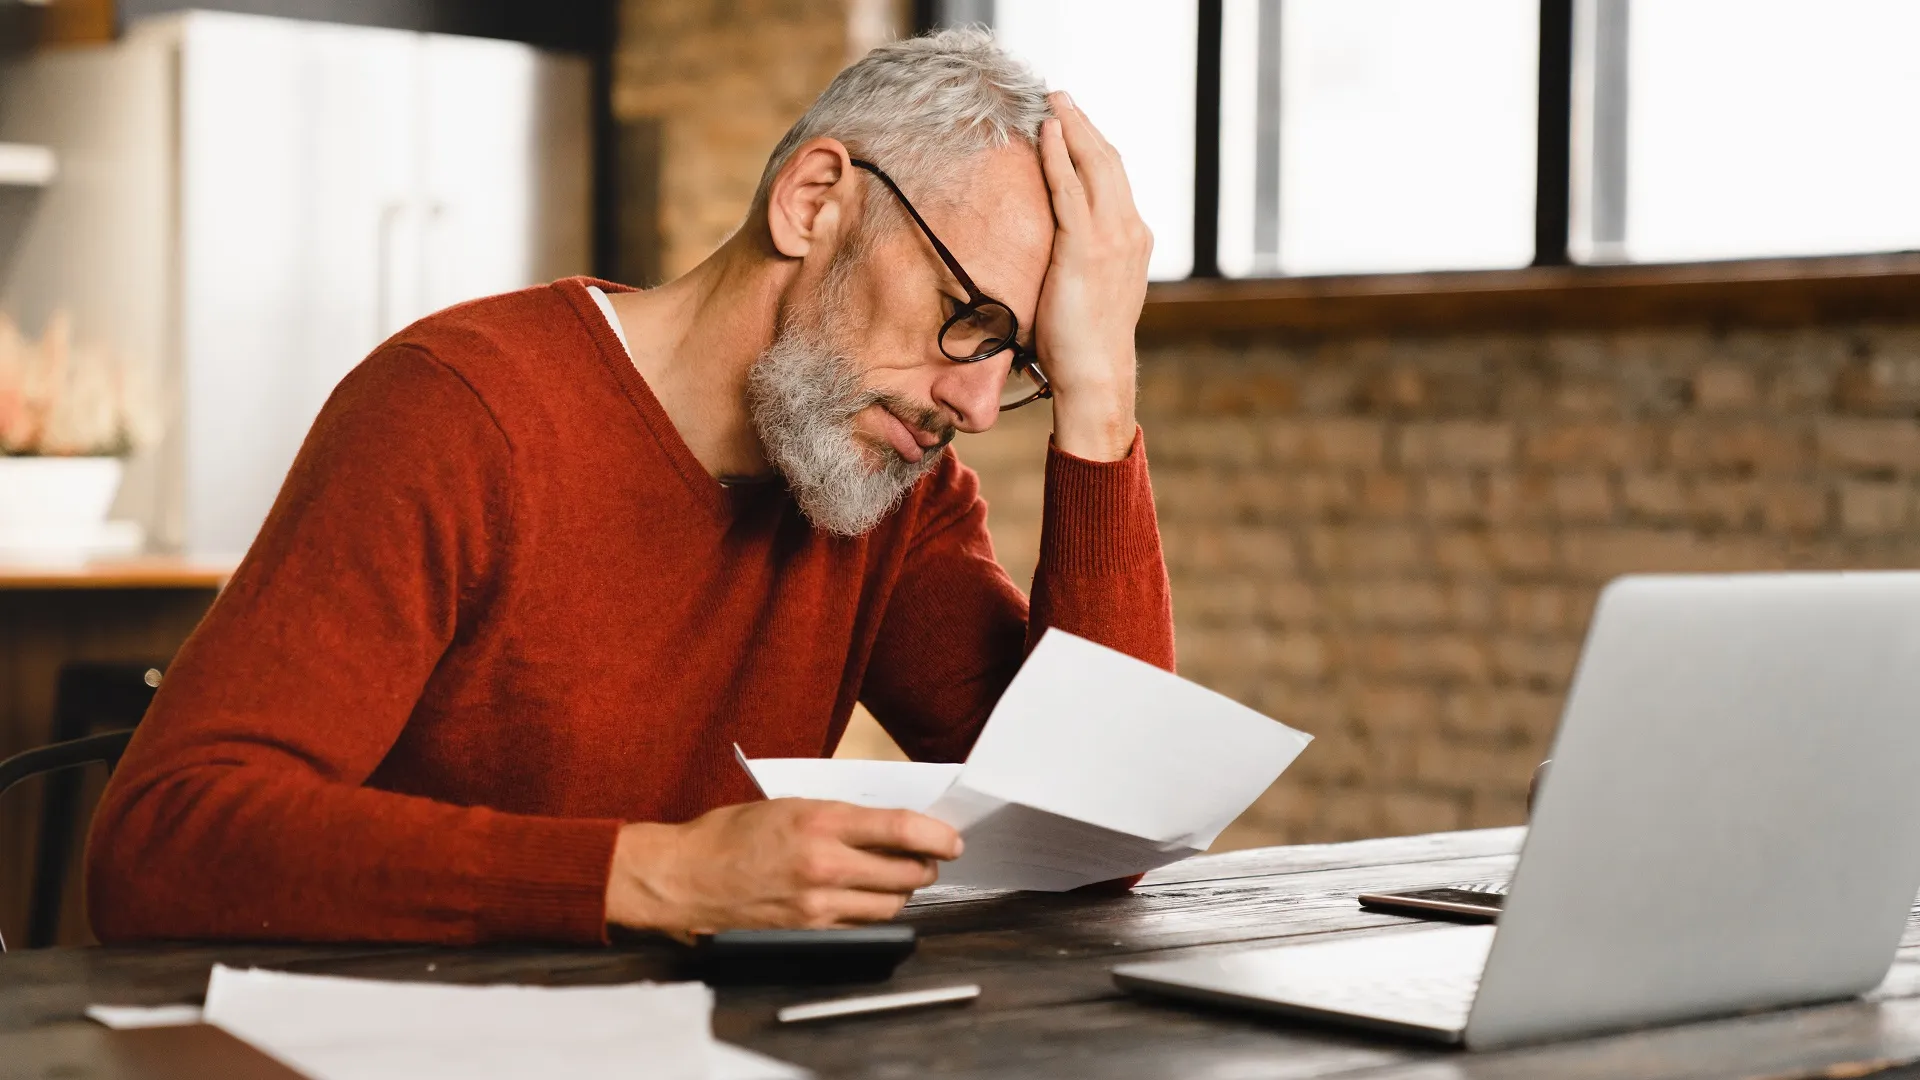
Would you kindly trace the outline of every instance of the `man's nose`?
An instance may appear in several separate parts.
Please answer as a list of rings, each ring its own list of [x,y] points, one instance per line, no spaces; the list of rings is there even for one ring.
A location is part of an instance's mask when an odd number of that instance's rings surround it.
[[[1010,372],[1010,349],[976,362],[955,363],[942,357],[945,368],[936,378],[933,390],[934,399],[954,415],[956,428],[969,434],[987,431],[998,420],[1000,395]]]

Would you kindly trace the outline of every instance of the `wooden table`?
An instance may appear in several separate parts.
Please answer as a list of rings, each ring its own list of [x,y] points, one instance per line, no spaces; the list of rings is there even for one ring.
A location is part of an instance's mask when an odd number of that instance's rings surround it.
[[[1130,896],[936,894],[917,900],[903,917],[923,934],[920,949],[888,986],[906,988],[978,982],[985,992],[974,1006],[790,1028],[773,1023],[776,1006],[846,991],[793,988],[721,989],[714,1025],[717,1036],[814,1069],[823,1078],[989,1077],[1294,1078],[1337,1075],[1348,1080],[1500,1080],[1542,1077],[1916,1077],[1920,1066],[1920,927],[1910,931],[1893,976],[1872,999],[1510,1051],[1468,1054],[1234,1014],[1134,1000],[1115,991],[1107,971],[1118,960],[1219,950],[1292,937],[1403,933],[1415,922],[1359,911],[1351,897],[1358,890],[1490,879],[1510,871],[1523,830],[1502,829],[1318,846],[1264,849],[1197,858],[1153,874]],[[675,945],[646,942],[608,949],[187,946],[132,949],[60,949],[0,956],[0,1076],[114,1076],[100,1067],[93,1029],[77,1018],[88,1003],[159,1004],[197,1001],[214,961],[306,972],[471,983],[506,981],[560,985],[674,978],[678,972]]]

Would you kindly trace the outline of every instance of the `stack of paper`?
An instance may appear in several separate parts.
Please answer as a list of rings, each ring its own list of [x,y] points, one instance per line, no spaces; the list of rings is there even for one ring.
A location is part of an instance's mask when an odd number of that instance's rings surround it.
[[[941,869],[941,884],[1056,891],[1145,872],[1203,850],[1290,765],[1312,738],[1159,668],[1061,631],[1049,629],[1003,695],[964,765],[805,759],[740,759],[767,797],[805,797],[921,811],[957,827],[965,839],[965,854]]]
[[[711,1035],[712,991],[698,983],[571,987],[442,985],[240,970],[214,966],[203,1011],[181,1006],[145,1009],[95,1005],[87,1014],[112,1028],[202,1022],[218,1026],[314,1080],[486,1080],[551,1076],[594,1080],[643,1076],[665,1080],[801,1080],[806,1071],[714,1040]]]

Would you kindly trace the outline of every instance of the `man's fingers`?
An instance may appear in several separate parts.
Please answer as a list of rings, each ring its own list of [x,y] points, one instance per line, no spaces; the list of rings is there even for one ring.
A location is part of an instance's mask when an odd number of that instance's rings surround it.
[[[880,810],[852,807],[839,828],[839,839],[850,847],[891,852],[937,859],[953,859],[959,856],[962,846],[958,833],[950,826],[925,815],[905,810]]]
[[[854,925],[886,921],[898,914],[905,902],[905,895],[849,889],[821,889],[808,894],[803,898],[799,915],[806,926],[821,928]]]
[[[1088,219],[1089,211],[1085,189],[1073,166],[1062,132],[1061,121],[1051,117],[1042,124],[1040,149],[1043,168],[1050,192],[1056,220],[1061,227],[1069,231],[1084,227]]]
[[[874,892],[894,893],[903,895],[935,883],[938,875],[935,861],[887,853],[846,848],[847,856],[839,865],[833,880],[821,884]]]
[[[1112,159],[1117,162],[1120,156],[1117,150],[1094,123],[1091,119],[1067,93],[1061,92],[1061,97],[1068,113],[1077,121],[1077,127],[1089,137],[1090,142],[1102,152],[1104,156]]]
[[[1106,204],[1131,206],[1130,190],[1118,153],[1065,92],[1056,92],[1052,97],[1055,114],[1060,120],[1065,144],[1076,170],[1088,189],[1090,205],[1097,209]]]
[[[1116,155],[1112,148],[1092,124],[1086,115],[1066,91],[1054,91],[1049,98],[1055,115],[1061,121],[1066,142],[1076,164],[1085,167]]]

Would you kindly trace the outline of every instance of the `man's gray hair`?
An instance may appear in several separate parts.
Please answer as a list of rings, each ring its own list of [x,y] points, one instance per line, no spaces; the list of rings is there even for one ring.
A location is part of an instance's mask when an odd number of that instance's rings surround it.
[[[1041,123],[1051,114],[1044,83],[1022,62],[1001,49],[987,29],[970,27],[940,30],[925,36],[883,44],[839,74],[773,150],[756,190],[754,206],[763,206],[773,179],[799,145],[815,137],[836,137],[855,155],[880,165],[918,199],[942,190],[959,177],[963,163],[973,154],[1019,142],[1037,147]],[[874,185],[868,207],[891,197]]]

